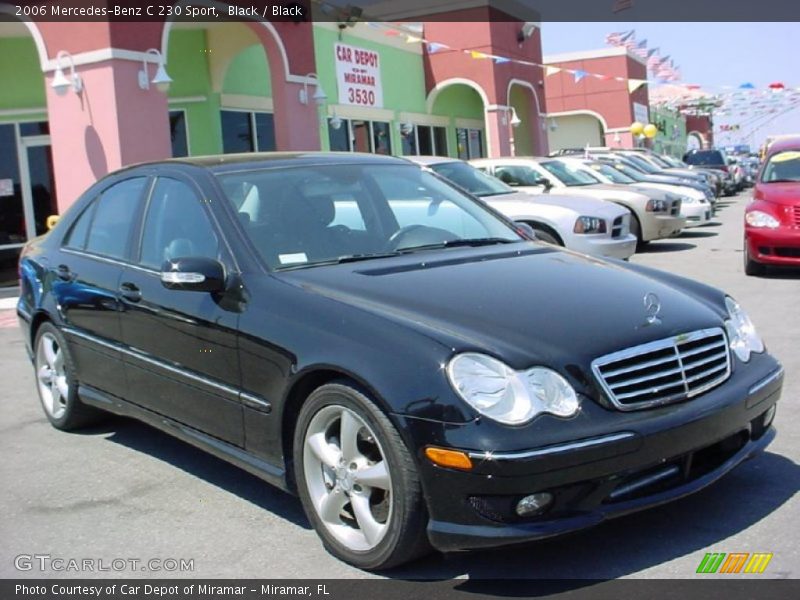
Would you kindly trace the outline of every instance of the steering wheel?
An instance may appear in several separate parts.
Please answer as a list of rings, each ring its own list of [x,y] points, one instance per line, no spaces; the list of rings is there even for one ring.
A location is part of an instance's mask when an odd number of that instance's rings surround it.
[[[445,242],[455,240],[460,238],[451,232],[443,229],[425,226],[418,224],[413,224],[399,229],[388,239],[387,246],[391,252],[414,247]]]

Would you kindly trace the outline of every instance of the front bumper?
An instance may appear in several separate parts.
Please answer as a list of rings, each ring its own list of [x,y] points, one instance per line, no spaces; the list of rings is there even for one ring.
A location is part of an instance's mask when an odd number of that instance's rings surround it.
[[[756,228],[745,226],[745,242],[747,246],[749,257],[757,262],[771,265],[800,266],[800,229],[785,227],[780,227],[776,229]]]
[[[631,234],[627,234],[614,238],[604,234],[595,235],[591,234],[587,235],[575,235],[567,246],[570,249],[590,255],[600,257],[616,258],[626,260],[635,253],[637,242],[636,237]]]
[[[672,237],[678,234],[686,225],[686,221],[683,217],[666,215],[654,213],[647,213],[641,221],[642,237],[643,241],[648,241]]]
[[[433,546],[442,551],[491,547],[544,538],[596,525],[605,520],[670,501],[696,491],[714,482],[747,458],[764,449],[774,439],[775,431],[766,420],[779,398],[784,374],[777,361],[765,355],[754,365],[738,366],[737,371],[723,384],[702,395],[682,403],[651,410],[638,411],[636,426],[630,421],[620,429],[608,429],[605,434],[526,450],[488,452],[461,448],[472,456],[474,468],[468,472],[438,467],[421,458],[420,469],[430,516],[428,535]],[[550,492],[554,499],[548,510],[536,517],[520,518],[513,508],[522,497],[539,492]],[[430,434],[431,423],[412,423],[408,418],[407,426]],[[613,423],[620,413],[614,413],[605,420]],[[753,366],[753,373],[741,373]]]
[[[681,206],[681,216],[686,219],[686,228],[695,227],[708,223],[712,215],[712,208],[710,204],[704,203],[696,203],[688,204],[684,202]]]

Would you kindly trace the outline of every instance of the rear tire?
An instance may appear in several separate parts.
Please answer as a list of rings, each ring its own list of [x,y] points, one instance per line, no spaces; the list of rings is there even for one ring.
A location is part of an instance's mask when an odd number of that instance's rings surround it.
[[[415,463],[395,427],[384,413],[366,394],[346,383],[330,383],[313,391],[300,410],[294,440],[294,451],[297,488],[306,514],[329,552],[340,559],[362,569],[375,570],[391,568],[420,556],[430,550],[426,532],[427,514]]]
[[[53,427],[65,431],[75,430],[95,423],[103,419],[106,413],[82,403],[78,395],[78,384],[75,367],[63,334],[51,322],[45,322],[39,327],[34,344],[34,360],[37,389],[44,412]]]
[[[635,213],[631,212],[630,229],[631,234],[635,235],[637,241],[636,250],[640,250],[650,242],[643,240],[642,235],[642,230],[640,222],[638,218]]]

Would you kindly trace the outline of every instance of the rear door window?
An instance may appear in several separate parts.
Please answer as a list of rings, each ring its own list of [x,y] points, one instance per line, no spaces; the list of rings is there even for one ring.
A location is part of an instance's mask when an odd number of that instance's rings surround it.
[[[147,177],[135,177],[115,184],[105,190],[97,201],[85,246],[86,251],[114,258],[125,258],[128,253],[128,245],[132,228],[135,223],[143,191],[147,182]]]

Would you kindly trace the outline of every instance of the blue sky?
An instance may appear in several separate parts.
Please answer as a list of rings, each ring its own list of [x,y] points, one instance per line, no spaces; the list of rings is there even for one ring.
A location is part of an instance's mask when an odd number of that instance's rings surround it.
[[[699,84],[713,91],[722,91],[717,86],[735,86],[748,81],[763,89],[772,82],[779,81],[789,87],[800,88],[800,23],[617,23],[547,22],[542,24],[543,49],[545,54],[595,49],[605,47],[605,35],[612,32],[635,29],[637,40],[648,39],[648,47],[660,47],[660,55],[669,55],[680,68],[683,82]],[[767,134],[800,133],[800,107],[793,110],[766,123],[745,140],[758,146]],[[749,121],[749,117],[717,118],[715,124]],[[726,144],[739,142],[739,135],[718,136],[717,141]],[[743,128],[742,133],[757,127],[765,118]]]

